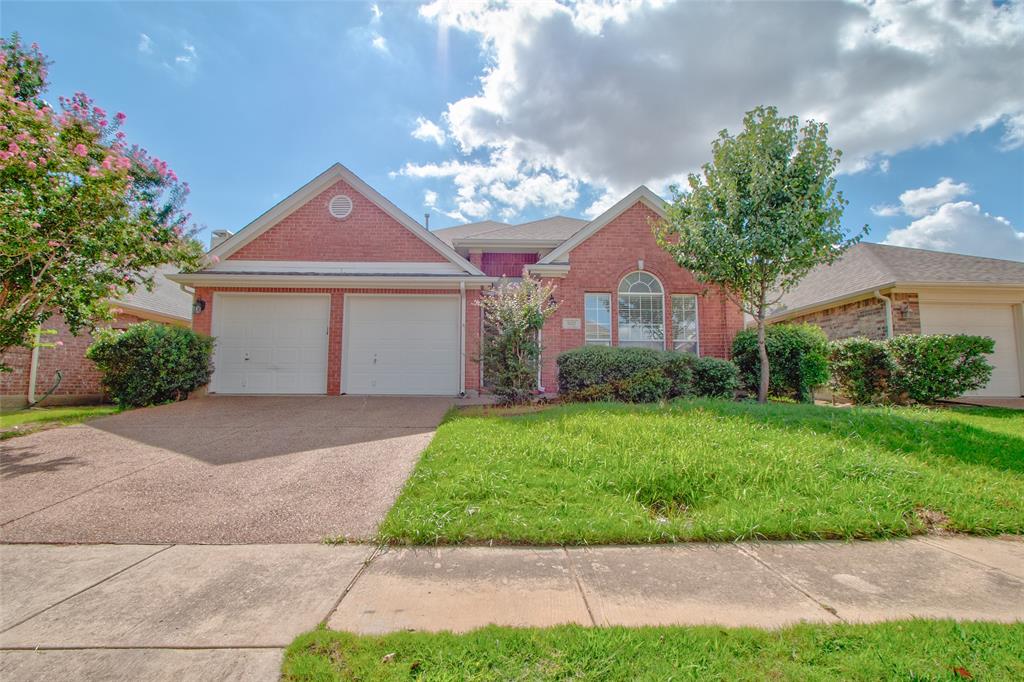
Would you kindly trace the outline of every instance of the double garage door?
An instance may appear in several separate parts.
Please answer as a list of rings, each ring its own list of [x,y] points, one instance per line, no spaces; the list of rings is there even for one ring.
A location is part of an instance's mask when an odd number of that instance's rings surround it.
[[[458,296],[345,295],[341,350],[342,392],[353,394],[410,395],[454,395],[459,392],[460,378],[460,301]],[[213,309],[213,333],[217,340],[211,391],[219,393],[250,394],[325,394],[327,390],[331,299],[326,295],[256,295],[216,294]]]

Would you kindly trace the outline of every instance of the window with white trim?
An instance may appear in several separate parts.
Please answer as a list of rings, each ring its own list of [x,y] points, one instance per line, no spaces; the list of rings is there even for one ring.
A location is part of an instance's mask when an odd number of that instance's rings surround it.
[[[611,295],[607,293],[585,293],[585,344],[611,346]]]
[[[664,293],[660,282],[648,272],[637,271],[629,274],[621,280],[618,290],[618,345],[622,347],[646,347],[656,349],[664,349]]]
[[[699,329],[697,309],[697,296],[693,294],[671,295],[672,309],[673,341],[673,350],[699,355]]]

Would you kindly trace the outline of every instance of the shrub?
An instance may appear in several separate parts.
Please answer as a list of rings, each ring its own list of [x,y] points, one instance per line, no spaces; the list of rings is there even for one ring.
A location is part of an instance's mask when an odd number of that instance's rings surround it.
[[[662,362],[661,367],[666,377],[670,383],[667,394],[667,398],[685,397],[693,393],[692,383],[693,379],[693,365],[698,358],[692,354],[668,351],[662,354]]]
[[[968,391],[984,387],[991,377],[992,367],[983,356],[994,351],[994,341],[987,337],[964,335],[932,335],[928,336],[906,335],[883,341],[875,341],[859,338],[833,342],[830,349],[832,387],[857,404],[888,402],[901,403],[927,403],[954,398]]]
[[[599,384],[612,383],[624,380],[646,370],[659,368],[663,361],[663,352],[644,348],[616,348],[604,346],[584,346],[563,353],[557,358],[559,391],[566,394]]]
[[[984,387],[990,379],[993,369],[984,356],[994,351],[995,343],[992,338],[967,335],[940,335],[918,336],[898,336],[886,342],[894,368],[891,379],[891,393],[901,402],[931,403],[939,400],[956,398],[966,392]]]
[[[836,392],[846,397],[856,404],[874,404],[888,401],[889,383],[892,371],[892,363],[885,344],[862,337],[856,337],[830,343],[829,355],[830,367],[830,387]]]
[[[733,362],[711,357],[699,357],[693,363],[692,394],[701,397],[733,398],[736,390],[739,386],[738,373],[738,368]]]
[[[792,398],[808,403],[813,400],[813,389],[826,384],[828,380],[828,338],[818,326],[807,324],[780,324],[766,327],[766,347],[770,368],[769,395]],[[743,387],[756,392],[760,379],[760,362],[756,329],[747,329],[738,333],[734,339],[732,351],[734,361],[739,367],[741,383]]]
[[[211,337],[198,334],[189,329],[149,322],[129,326],[126,330],[102,329],[97,331],[94,343],[87,350],[86,357],[95,362],[102,374],[102,383],[112,399],[120,406],[143,406],[185,399],[190,392],[208,383],[213,370],[211,359],[214,341]]]
[[[625,379],[612,383],[613,388],[616,399],[622,402],[639,403],[648,403],[657,402],[668,397],[669,391],[672,386],[672,382],[665,374],[662,367],[657,367],[644,370]]]

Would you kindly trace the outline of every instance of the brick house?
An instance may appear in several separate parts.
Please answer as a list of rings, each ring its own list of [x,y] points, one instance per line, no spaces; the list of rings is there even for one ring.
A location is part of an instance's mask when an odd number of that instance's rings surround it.
[[[733,336],[742,326],[742,314],[718,291],[701,285],[655,245],[650,223],[663,215],[664,202],[643,186],[591,222],[559,217],[514,226],[490,221],[430,232],[347,169],[337,163],[237,233],[223,233],[211,250],[211,263],[199,272],[170,276],[195,290],[194,329],[217,337],[210,393],[251,393],[468,395],[480,391],[483,371],[477,361],[482,325],[477,299],[503,277],[520,277],[524,269],[557,284],[558,313],[543,329],[542,387],[550,391],[557,387],[555,359],[560,352],[587,343],[665,348],[725,358]]]
[[[10,409],[20,408],[42,396],[56,383],[58,370],[61,375],[60,382],[52,393],[42,404],[47,406],[86,404],[101,402],[104,398],[98,370],[92,362],[85,357],[85,351],[94,338],[84,329],[76,335],[71,333],[62,317],[54,315],[42,325],[43,329],[54,330],[57,334],[48,334],[41,338],[47,346],[32,350],[21,348],[12,349],[3,354],[3,359],[14,371],[0,373],[0,406]],[[101,325],[122,329],[136,323],[148,320],[182,326],[189,326],[191,319],[191,297],[176,284],[165,278],[177,269],[164,267],[155,276],[153,292],[141,289],[122,299],[111,302],[119,312],[114,319]]]
[[[822,328],[831,340],[860,336],[877,339],[906,334],[962,333],[992,337],[996,343],[995,352],[988,358],[994,367],[993,377],[985,388],[968,395],[986,397],[1019,397],[1024,386],[1024,263],[1012,261],[861,242],[852,247],[834,265],[817,267],[795,288],[786,294],[769,317],[769,323],[789,322],[814,324]]]

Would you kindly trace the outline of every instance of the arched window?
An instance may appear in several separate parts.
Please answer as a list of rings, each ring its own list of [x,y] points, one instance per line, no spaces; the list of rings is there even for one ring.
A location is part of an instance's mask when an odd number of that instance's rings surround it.
[[[618,345],[624,347],[647,347],[655,349],[664,349],[664,293],[661,283],[651,274],[637,270],[625,276],[621,281],[618,288]]]

